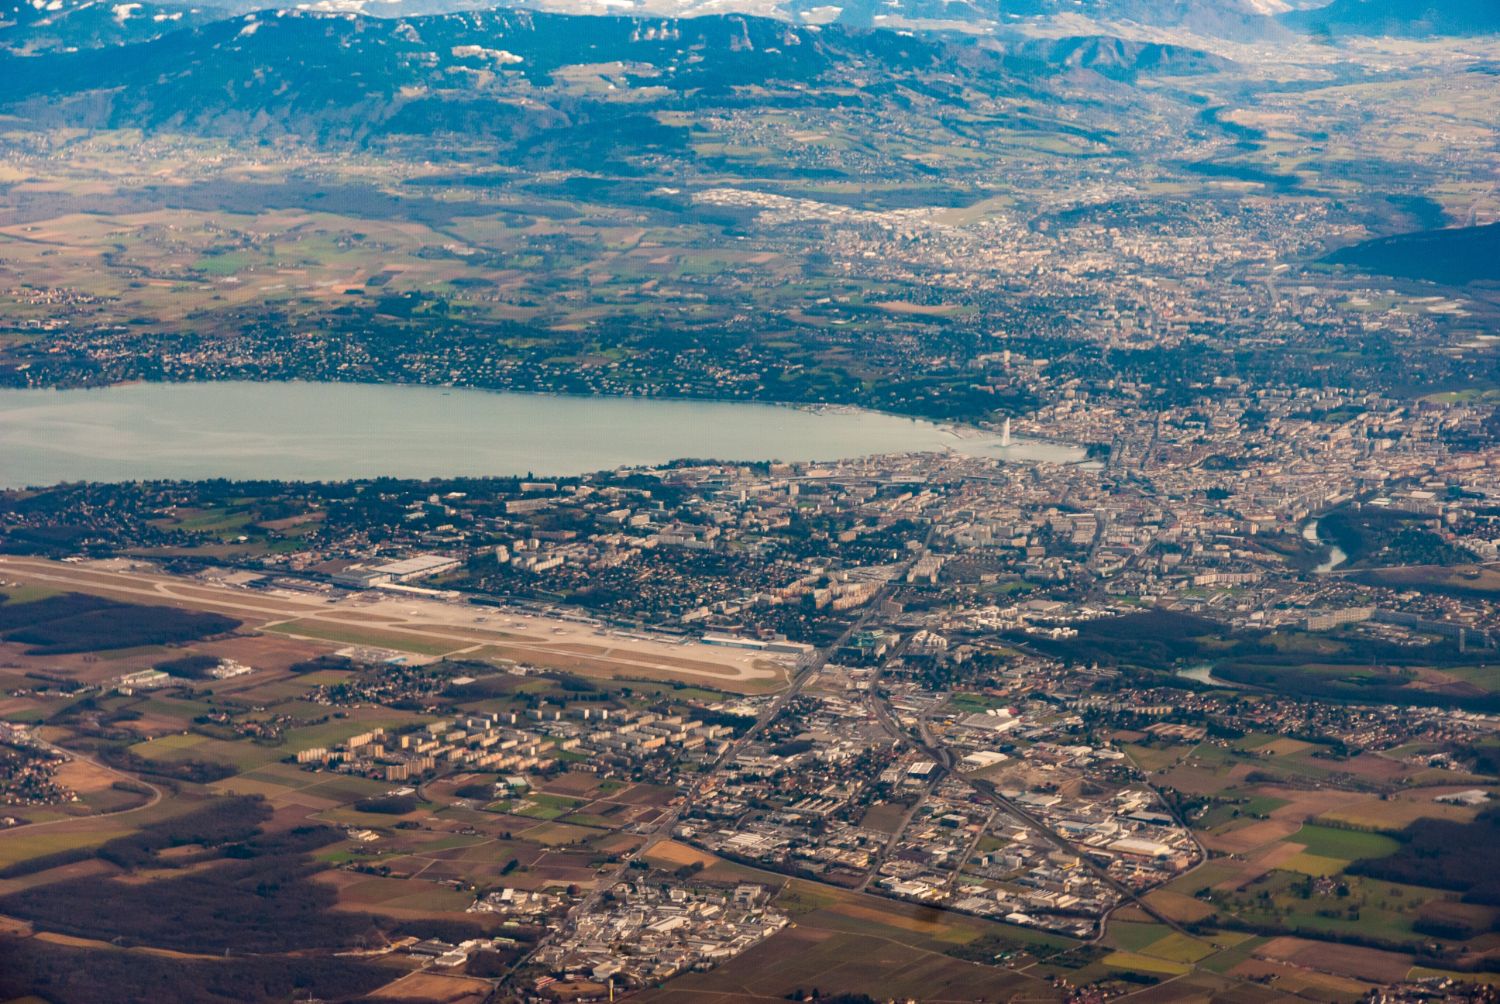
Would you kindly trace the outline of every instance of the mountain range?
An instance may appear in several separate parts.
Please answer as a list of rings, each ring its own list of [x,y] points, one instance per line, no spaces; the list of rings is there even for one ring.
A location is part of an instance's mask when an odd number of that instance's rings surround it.
[[[558,128],[585,128],[574,155],[582,157],[614,136],[637,148],[683,145],[685,127],[663,125],[659,112],[753,103],[758,107],[967,108],[988,95],[1032,95],[1084,73],[1099,89],[1137,76],[1211,72],[1228,64],[1214,56],[1180,47],[1088,36],[1024,43],[824,25],[813,26],[735,15],[674,19],[568,16],[516,10],[471,11],[407,19],[292,10],[246,14],[196,25],[129,46],[0,57],[0,75],[13,82],[0,105],[38,124],[184,130],[232,136],[293,133],[325,140],[366,140],[384,135],[451,134],[492,137],[513,145]]]
[[[628,129],[633,145],[681,144],[683,129],[661,125],[644,114],[690,95],[694,107],[732,98],[736,88],[755,88],[757,104],[877,104],[895,99],[964,104],[975,88],[987,92],[1018,86],[1001,50],[931,38],[831,26],[818,28],[734,15],[672,20],[564,16],[521,11],[493,10],[397,19],[297,11],[250,14],[205,24],[125,47],[0,58],[0,75],[14,82],[4,98],[10,109],[42,124],[183,129],[221,135],[273,135],[287,131],[328,140],[442,132],[517,141],[546,129],[593,121],[592,142],[603,143],[612,129]],[[587,72],[557,75],[567,67],[587,67]]]
[[[1316,0],[906,0],[599,0],[514,0],[494,14],[527,10],[540,14],[661,17],[676,20],[733,13],[764,17],[800,27],[834,24],[854,28],[885,28],[1018,39],[1031,35],[1057,35],[1054,25],[1068,28],[1068,35],[1130,36],[1133,29],[1179,29],[1202,37],[1262,41],[1304,32],[1326,39],[1355,35],[1422,37],[1500,32],[1500,3],[1490,0],[1339,0],[1318,7]],[[275,8],[264,0],[215,0],[202,4],[155,0],[0,0],[0,48],[26,55],[134,44],[257,12],[266,24]],[[294,7],[304,13],[349,14],[392,20],[438,15],[489,11],[487,0],[306,0]],[[1090,22],[1101,30],[1080,32],[1078,28]]]
[[[1282,22],[1295,29],[1329,35],[1371,35],[1411,37],[1480,35],[1500,32],[1500,3],[1495,0],[1334,0],[1329,5],[1313,9],[1289,12],[1281,17]]]
[[[100,0],[0,0],[0,47],[21,52],[41,52],[71,49],[88,49],[150,40],[171,32],[229,17],[230,12],[221,8],[147,2],[104,2]]]

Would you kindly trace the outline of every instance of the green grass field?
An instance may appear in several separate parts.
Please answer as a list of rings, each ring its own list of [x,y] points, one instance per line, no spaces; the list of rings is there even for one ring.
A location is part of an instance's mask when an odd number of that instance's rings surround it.
[[[49,826],[33,829],[23,827],[17,831],[0,835],[0,867],[63,851],[100,846],[110,840],[136,832],[132,827],[101,820],[92,825],[88,824]]]
[[[1306,845],[1306,854],[1349,862],[1365,858],[1383,857],[1395,852],[1400,846],[1397,841],[1388,836],[1305,823],[1302,828],[1287,839],[1291,842]]]
[[[265,630],[288,635],[342,643],[390,649],[422,655],[442,655],[464,646],[460,643],[427,639],[415,634],[400,634],[336,625],[305,619],[266,626]]]
[[[586,803],[582,800],[565,796],[542,793],[535,793],[527,796],[525,801],[531,803],[520,809],[514,811],[516,815],[547,821],[560,819]]]
[[[1117,951],[1104,958],[1102,963],[1110,968],[1132,972],[1145,973],[1162,976],[1179,976],[1190,972],[1193,967],[1186,963],[1172,962],[1133,952]]]

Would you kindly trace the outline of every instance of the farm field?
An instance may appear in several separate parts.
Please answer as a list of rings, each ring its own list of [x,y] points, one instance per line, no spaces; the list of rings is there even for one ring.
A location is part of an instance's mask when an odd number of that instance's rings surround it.
[[[332,938],[371,923],[397,944],[434,932],[535,939],[532,923],[502,925],[501,915],[470,912],[477,895],[491,889],[516,889],[563,904],[590,891],[642,842],[628,828],[653,823],[679,795],[673,786],[600,777],[563,768],[496,802],[504,781],[495,771],[445,770],[402,803],[402,785],[295,763],[295,752],[338,744],[375,729],[414,732],[434,723],[435,716],[376,705],[339,706],[322,703],[336,688],[382,679],[382,668],[345,660],[341,670],[327,669],[331,644],[251,635],[203,643],[202,651],[232,651],[252,672],[222,681],[185,681],[139,693],[104,693],[88,701],[89,718],[44,695],[18,701],[48,719],[44,734],[64,748],[90,744],[108,768],[70,760],[59,775],[84,789],[79,818],[42,816],[0,833],[0,899],[26,914],[34,910],[32,896],[71,895],[85,883],[108,883],[112,902],[139,894],[192,909],[194,883],[213,884],[236,869],[292,868],[277,881],[292,900],[269,903],[294,929],[303,910]],[[455,973],[413,972],[400,955],[378,958],[383,989],[371,999],[477,1002],[487,995],[493,983]],[[497,715],[539,698],[569,694],[555,678],[508,676],[491,667],[494,690],[467,695],[468,713]],[[17,926],[20,937],[93,951],[109,946],[112,918],[63,919],[60,915]],[[148,667],[156,657],[142,653],[108,668],[72,655],[23,656],[57,677],[106,680],[121,668]],[[94,804],[97,784],[120,778],[154,786],[160,796],[148,803]],[[214,951],[181,950],[175,945],[210,945],[217,927],[179,931],[170,949],[147,942],[138,951],[176,960],[214,958]],[[171,836],[206,832],[222,824],[231,838]],[[649,689],[635,700],[643,704],[667,699]],[[261,861],[259,846],[290,848]],[[722,692],[695,689],[692,697],[722,699]],[[255,924],[255,911],[246,906],[242,923]],[[277,935],[260,933],[271,954]],[[317,846],[298,849],[314,833]]]
[[[1432,824],[1473,825],[1482,809],[1438,801],[1458,791],[1500,793],[1500,788],[1477,778],[1455,784],[1392,756],[1332,756],[1324,745],[1266,735],[1248,735],[1226,743],[1197,745],[1162,743],[1126,747],[1131,757],[1153,772],[1153,780],[1193,804],[1189,816],[1211,859],[1146,898],[1168,918],[1220,930],[1208,938],[1214,951],[1183,944],[1165,926],[1116,922],[1107,938],[1118,950],[1106,963],[1141,965],[1153,959],[1164,977],[1187,965],[1242,978],[1268,978],[1277,986],[1340,998],[1371,982],[1403,979],[1427,951],[1472,964],[1492,949],[1482,934],[1497,915],[1492,907],[1467,903],[1460,891],[1380,880],[1366,873],[1371,866],[1401,852],[1413,826]]]

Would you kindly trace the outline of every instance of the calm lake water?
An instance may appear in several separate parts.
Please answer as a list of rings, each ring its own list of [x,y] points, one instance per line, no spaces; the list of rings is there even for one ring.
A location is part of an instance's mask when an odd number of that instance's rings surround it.
[[[174,384],[137,384],[85,390],[0,390],[0,486],[13,487],[82,480],[191,479],[222,477],[238,479],[337,480],[387,475],[400,477],[566,475],[687,458],[734,460],[835,460],[884,453],[953,449],[977,455],[1068,464],[1084,459],[1081,448],[1022,440],[1001,448],[998,439],[883,414],[845,409],[809,410],[758,404],[533,395],[414,386],[291,382],[219,382]]]

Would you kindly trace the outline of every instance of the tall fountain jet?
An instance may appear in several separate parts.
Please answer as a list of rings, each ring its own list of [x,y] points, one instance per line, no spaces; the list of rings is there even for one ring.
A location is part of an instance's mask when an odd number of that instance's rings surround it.
[[[1011,446],[1011,420],[1008,416],[1003,422],[1000,445],[1003,449]]]

